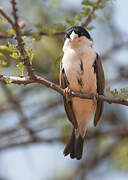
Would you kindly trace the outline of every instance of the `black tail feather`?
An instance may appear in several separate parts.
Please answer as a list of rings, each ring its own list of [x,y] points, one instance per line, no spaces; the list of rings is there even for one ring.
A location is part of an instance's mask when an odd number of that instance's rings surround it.
[[[78,160],[81,159],[83,151],[83,145],[84,139],[80,136],[76,139],[75,146],[75,153],[76,157]]]
[[[74,132],[73,132],[68,144],[66,146],[64,150],[64,156],[68,156],[66,155],[71,154],[71,155],[73,159],[74,149],[75,143],[74,145],[75,141],[75,136]]]
[[[75,136],[75,132],[74,129],[71,137],[71,138],[69,142],[66,146],[64,150],[64,154],[66,157],[69,153],[70,155],[70,156],[72,159],[75,158],[78,160],[80,160],[82,156],[83,150],[83,146],[84,138],[83,138],[80,136],[76,138]]]

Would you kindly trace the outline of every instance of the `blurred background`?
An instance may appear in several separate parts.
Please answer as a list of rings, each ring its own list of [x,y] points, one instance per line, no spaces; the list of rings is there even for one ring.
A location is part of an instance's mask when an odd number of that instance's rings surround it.
[[[61,96],[54,91],[38,84],[25,85],[19,85],[10,84],[0,86],[0,173],[0,180],[90,180],[128,180],[128,110],[127,106],[118,105],[105,103],[103,115],[101,120],[95,129],[93,125],[93,120],[90,122],[86,137],[83,156],[82,160],[78,161],[63,156],[63,151],[64,147],[67,142],[71,132],[71,126],[65,114]],[[58,64],[63,54],[62,50],[63,42],[63,35],[57,36],[53,36],[52,28],[58,27],[60,31],[71,26],[72,22],[69,22],[74,16],[79,15],[83,7],[80,0],[29,0],[17,0],[18,13],[20,21],[26,21],[27,25],[24,30],[25,33],[35,32],[33,36],[36,40],[33,44],[33,49],[35,56],[33,62],[35,73],[49,80],[58,84]],[[127,13],[128,2],[125,0],[113,0],[106,3],[105,8],[96,11],[96,18],[90,23],[88,28],[93,39],[95,51],[99,53],[102,59],[106,80],[106,87],[111,87],[111,93],[104,92],[110,96],[115,95],[116,89],[119,94],[123,92],[127,93],[128,83],[128,28]],[[7,62],[1,70],[3,74],[12,75],[20,75],[19,71],[16,65],[18,61],[7,58]],[[6,1],[0,0],[0,5],[7,14],[11,17],[11,6],[10,1]],[[10,33],[10,26],[0,20],[0,34]],[[33,129],[34,138],[38,138],[38,141],[31,141],[27,127]],[[38,36],[42,30],[52,35],[49,36]],[[0,39],[0,45],[6,45],[8,41],[7,39]],[[61,27],[56,25],[61,23]]]

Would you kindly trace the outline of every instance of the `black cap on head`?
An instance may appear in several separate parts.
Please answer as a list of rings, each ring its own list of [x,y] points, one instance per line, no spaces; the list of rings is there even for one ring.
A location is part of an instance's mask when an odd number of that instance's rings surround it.
[[[70,38],[70,34],[74,31],[77,35],[78,34],[79,37],[84,36],[89,39],[92,40],[91,36],[90,35],[87,30],[80,26],[73,26],[68,29],[67,30],[65,35],[64,40],[67,38]]]

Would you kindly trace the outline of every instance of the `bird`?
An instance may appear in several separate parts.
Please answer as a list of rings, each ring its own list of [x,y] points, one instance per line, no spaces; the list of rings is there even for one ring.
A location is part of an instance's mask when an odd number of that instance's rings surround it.
[[[63,56],[60,62],[60,74],[59,79],[60,83],[60,87],[64,89],[65,94],[63,97],[64,106],[67,116],[73,127],[72,135],[69,141],[64,150],[64,156],[70,155],[70,158],[79,160],[82,158],[84,141],[86,132],[88,125],[94,115],[94,126],[96,126],[101,117],[103,110],[103,101],[99,100],[97,95],[103,95],[104,93],[105,83],[104,72],[101,61],[100,56],[94,51],[93,46],[93,41],[89,33],[86,29],[81,26],[73,26],[66,30],[64,38],[63,52],[64,52]],[[78,97],[71,97],[70,95],[72,91],[76,92],[87,93],[92,95],[93,99],[82,99]]]

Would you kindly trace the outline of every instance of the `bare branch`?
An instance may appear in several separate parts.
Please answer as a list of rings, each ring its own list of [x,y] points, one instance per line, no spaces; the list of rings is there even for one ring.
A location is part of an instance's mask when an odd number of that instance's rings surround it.
[[[95,167],[96,166],[103,160],[108,157],[109,157],[109,156],[112,152],[116,146],[117,144],[118,146],[119,141],[117,142],[115,142],[109,146],[108,147],[102,154],[99,154],[99,151],[98,154],[96,153],[89,158],[85,161],[82,162],[75,171],[72,176],[72,179],[75,179],[73,178],[80,174],[80,178],[78,178],[82,180],[87,178],[85,178],[89,172],[90,171],[92,171]]]
[[[48,138],[50,139],[46,138],[48,139],[44,138],[39,138],[34,141],[32,140],[20,142],[14,142],[10,144],[6,144],[0,147],[0,151],[1,151],[12,148],[21,147],[29,146],[29,145],[37,143],[53,143],[58,141],[59,142],[63,141],[63,137],[59,137],[55,138]]]
[[[4,83],[1,83],[2,87],[3,88],[5,93],[8,100],[15,108],[15,109],[19,116],[20,124],[27,132],[30,136],[30,139],[31,137],[32,141],[35,141],[37,139],[34,132],[31,128],[28,127],[28,120],[22,109],[22,108],[18,100],[18,98],[15,98],[12,93],[7,87]]]
[[[12,142],[8,144],[2,145],[0,147],[0,151],[1,151],[12,148],[23,147],[33,144],[38,143],[47,143],[60,142],[64,142],[62,141],[68,137],[66,136],[59,136],[61,137],[49,138],[39,138],[35,139],[35,141],[32,140],[24,141],[15,142],[15,136]],[[92,133],[90,139],[87,135],[86,140],[89,140],[93,138],[97,138],[101,136],[114,136],[119,138],[120,139],[128,136],[128,128],[127,126],[123,126],[121,127],[117,127],[107,131],[99,131],[99,133],[95,132]],[[108,154],[107,152],[113,151],[112,150],[113,148],[108,148],[102,155],[98,157],[98,159],[93,158],[90,160],[85,162],[90,162],[89,164],[84,162],[80,165],[81,167],[79,170],[79,168],[75,171],[79,171],[81,168],[83,169],[87,168],[88,171],[90,169],[90,165],[93,169],[97,162],[98,162],[102,160],[102,158],[106,158]],[[6,136],[12,133],[14,133],[18,130],[17,126],[16,128],[8,129],[10,130],[1,131],[0,134],[1,138],[3,136]],[[34,131],[35,133],[41,131],[41,128],[40,130],[36,130]],[[18,137],[23,137],[26,135],[21,135]],[[110,145],[110,147],[113,147],[113,145]],[[114,142],[114,147],[115,147],[116,142],[115,144]],[[96,159],[96,163],[94,163],[95,161]]]

